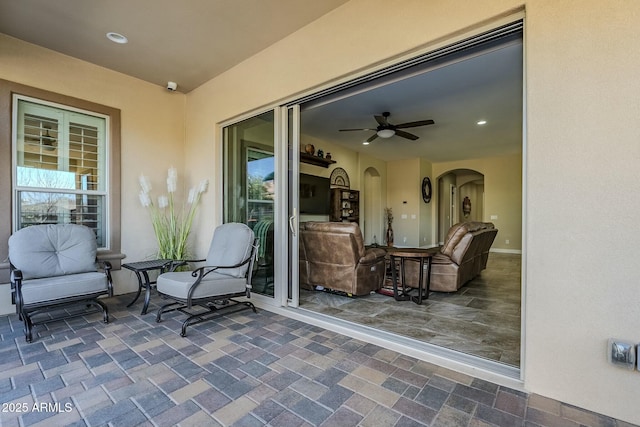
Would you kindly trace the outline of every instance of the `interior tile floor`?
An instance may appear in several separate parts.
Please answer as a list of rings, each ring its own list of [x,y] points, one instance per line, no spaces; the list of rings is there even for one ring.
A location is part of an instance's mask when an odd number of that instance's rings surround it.
[[[352,297],[326,292],[300,290],[300,307],[312,311],[383,330],[509,365],[519,367],[520,363],[521,297],[521,254],[490,253],[486,270],[455,293],[431,292],[428,300],[419,305],[409,301],[395,301],[393,297],[374,293],[360,297]]]
[[[132,294],[108,299],[112,322],[104,325],[98,313],[36,327],[34,343],[25,343],[21,321],[14,315],[0,317],[0,425],[5,426],[313,426],[509,426],[630,426],[624,422],[536,395],[531,395],[458,373],[367,343],[261,309],[255,314],[247,310],[192,327],[185,339],[179,336],[181,313],[170,313],[162,323],[155,323],[156,294],[148,315],[139,315],[141,302],[127,310]]]

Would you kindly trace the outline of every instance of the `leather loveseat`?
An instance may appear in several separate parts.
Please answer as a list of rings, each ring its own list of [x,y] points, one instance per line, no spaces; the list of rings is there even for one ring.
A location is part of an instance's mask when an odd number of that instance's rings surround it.
[[[453,225],[448,232],[443,245],[432,259],[432,263],[430,287],[430,291],[455,292],[486,268],[490,248],[498,232],[493,223],[477,222],[463,222]],[[407,274],[413,278],[417,277],[418,268],[409,263],[407,267]]]
[[[385,274],[385,250],[377,248],[365,249],[361,231],[357,223],[329,222],[305,222],[300,225],[300,286],[309,289],[319,286],[353,295],[366,295],[373,291],[380,289],[383,285]]]

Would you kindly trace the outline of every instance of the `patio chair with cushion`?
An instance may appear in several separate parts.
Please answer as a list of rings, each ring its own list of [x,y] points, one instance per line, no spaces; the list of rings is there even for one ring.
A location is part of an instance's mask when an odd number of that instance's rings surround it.
[[[258,246],[254,233],[247,225],[239,223],[229,223],[218,226],[215,230],[208,254],[206,259],[180,262],[175,263],[174,267],[191,263],[206,263],[193,271],[173,271],[162,274],[157,278],[157,288],[159,295],[174,301],[159,307],[155,321],[160,322],[164,313],[176,310],[189,315],[182,325],[181,336],[186,336],[187,327],[233,312],[249,309],[257,311],[251,302],[233,299],[237,297],[250,297],[252,272]],[[192,306],[199,306],[205,310],[192,311]]]
[[[97,245],[95,233],[89,227],[73,224],[49,224],[30,226],[16,231],[9,239],[9,255],[11,278],[12,303],[16,305],[16,311],[23,323],[26,342],[32,342],[34,326],[74,316],[88,314],[87,308],[93,308],[103,313],[103,323],[109,323],[108,307],[97,298],[101,296],[112,296],[111,264],[103,262],[103,271],[99,273],[96,262]],[[83,310],[68,311],[71,306],[83,306]]]

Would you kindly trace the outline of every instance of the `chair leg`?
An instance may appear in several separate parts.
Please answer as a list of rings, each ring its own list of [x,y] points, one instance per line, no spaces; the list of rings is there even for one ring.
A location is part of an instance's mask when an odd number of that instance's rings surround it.
[[[32,321],[30,317],[27,313],[23,312],[21,317],[22,317],[24,323],[24,327],[25,339],[27,343],[32,343],[33,339],[33,335],[32,333],[33,329],[33,325]]]
[[[101,310],[103,314],[103,322],[106,324],[110,323],[109,322],[109,317],[108,308],[103,302],[96,300],[94,300],[87,303],[87,307],[92,306]]]
[[[188,326],[198,324],[225,315],[245,310],[250,308],[254,313],[258,313],[255,307],[251,302],[239,301],[229,299],[224,301],[225,307],[219,309],[214,306],[206,307],[210,310],[207,312],[194,314],[190,316],[183,322],[181,330],[181,337],[186,337],[186,330]],[[227,305],[231,301],[236,304],[231,305]],[[232,307],[240,307],[234,309]]]
[[[177,302],[173,302],[164,305],[159,308],[156,315],[156,322],[159,323],[161,322],[161,317],[163,313],[168,312],[179,310],[181,308],[185,307],[184,304]],[[170,307],[176,306],[177,305],[180,307],[175,307],[169,310],[166,310]]]

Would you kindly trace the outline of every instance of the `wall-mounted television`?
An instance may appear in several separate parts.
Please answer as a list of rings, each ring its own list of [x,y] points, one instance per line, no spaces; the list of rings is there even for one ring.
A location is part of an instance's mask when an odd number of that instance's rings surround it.
[[[300,174],[299,179],[299,186],[300,190],[299,197],[299,208],[301,214],[328,215],[330,210],[330,179],[328,178],[305,174]]]

